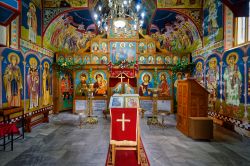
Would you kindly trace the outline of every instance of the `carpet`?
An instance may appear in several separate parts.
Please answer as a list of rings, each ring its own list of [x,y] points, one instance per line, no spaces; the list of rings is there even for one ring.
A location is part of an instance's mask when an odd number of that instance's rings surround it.
[[[116,153],[115,166],[146,166],[150,166],[150,164],[146,153],[143,144],[141,140],[140,152],[141,160],[139,165],[138,165],[137,160],[137,155],[135,150],[117,150]],[[112,165],[111,154],[111,145],[109,145],[109,150],[108,152],[105,166],[114,166]]]

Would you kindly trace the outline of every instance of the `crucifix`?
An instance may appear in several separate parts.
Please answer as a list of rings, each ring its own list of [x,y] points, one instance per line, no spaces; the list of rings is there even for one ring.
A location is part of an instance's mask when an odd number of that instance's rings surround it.
[[[121,79],[121,82],[123,82],[123,78],[126,78],[124,77],[123,76],[121,73],[120,77],[117,77]]]
[[[125,122],[130,122],[130,119],[125,119],[125,115],[126,114],[122,113],[122,119],[118,119],[115,121],[120,122],[122,122],[122,131],[125,131]]]

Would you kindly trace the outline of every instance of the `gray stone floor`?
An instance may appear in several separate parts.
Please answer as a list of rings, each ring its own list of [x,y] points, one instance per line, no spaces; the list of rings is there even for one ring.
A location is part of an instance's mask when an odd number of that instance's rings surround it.
[[[105,165],[106,158],[109,140],[109,131],[110,119],[106,120],[100,117],[98,125],[85,125],[81,130],[78,126],[78,116],[68,113],[62,113],[58,115],[51,115],[49,124],[42,124],[33,128],[31,133],[25,134],[25,139],[14,142],[14,151],[0,151],[0,165],[15,166],[44,165],[56,165],[60,166],[67,165],[72,166],[76,165],[87,166],[101,166]],[[175,120],[173,116],[169,116],[166,120],[168,128],[152,127],[147,126],[145,118],[141,122],[141,130],[142,140],[149,159],[152,166],[176,166],[180,165],[201,166],[206,165],[210,166],[223,165],[227,166],[234,165],[241,166],[250,165],[250,139],[242,137],[232,132],[218,126],[214,126],[214,139],[209,142],[201,141],[195,141],[185,136],[175,128]]]

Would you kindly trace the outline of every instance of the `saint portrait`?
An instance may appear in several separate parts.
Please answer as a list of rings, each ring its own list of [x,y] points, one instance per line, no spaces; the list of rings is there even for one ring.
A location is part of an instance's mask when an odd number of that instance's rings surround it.
[[[164,62],[167,64],[171,64],[172,62],[172,60],[170,56],[166,56],[164,59]]]
[[[28,38],[31,42],[36,43],[37,33],[37,23],[36,8],[34,4],[35,3],[30,2],[29,4],[29,8],[27,14],[27,22],[29,29],[29,33]]]
[[[139,59],[139,64],[146,64],[146,58],[144,56],[140,56]]]
[[[167,74],[165,72],[161,72],[160,74],[159,72],[158,81],[159,79],[158,91],[158,95],[161,96],[170,96],[170,86],[167,80]]]
[[[76,87],[75,92],[76,96],[86,96],[86,91],[88,86],[87,85],[88,76],[87,78],[87,72],[82,72],[79,77],[79,81],[80,80]]]
[[[242,75],[237,64],[239,56],[238,55],[236,52],[233,52],[228,55],[226,59],[227,67],[226,67],[223,75],[224,83],[224,95],[227,106],[228,105],[232,107],[234,111],[238,111],[237,110],[240,103],[241,92],[242,82]]]
[[[103,73],[99,72],[97,72],[94,77],[95,81],[93,88],[94,88],[94,95],[97,96],[102,96],[107,94],[107,82],[105,78],[104,77]]]
[[[156,64],[164,64],[164,62],[162,56],[157,56],[156,59]]]
[[[48,62],[46,62],[48,61],[44,62],[43,68],[42,81],[42,95],[43,95],[42,97],[43,105],[48,105],[50,103],[50,99],[51,83],[50,67],[50,66]]]
[[[28,94],[30,100],[29,109],[31,109],[39,106],[39,82],[40,82],[38,70],[38,63],[36,59],[37,58],[31,57],[29,61],[29,67],[27,76]]]
[[[153,56],[149,56],[148,59],[148,64],[154,64],[154,57]]]
[[[152,82],[152,74],[148,72],[145,72],[141,74],[140,79],[141,77],[141,82],[142,82],[140,86],[139,87],[139,95],[142,96],[152,96],[153,94],[151,90],[149,89],[153,87]]]
[[[92,52],[98,52],[99,50],[99,46],[97,42],[93,42],[95,43],[92,43],[92,47],[90,48],[92,48]]]
[[[21,106],[21,92],[23,88],[22,77],[21,71],[19,66],[17,65],[20,63],[20,59],[18,55],[17,54],[12,52],[13,53],[9,53],[8,58],[9,63],[10,63],[7,67],[4,72],[3,80],[4,82],[4,86],[6,93],[6,97],[8,102],[8,106]]]
[[[194,76],[199,83],[202,84],[203,84],[203,75],[204,77],[203,72],[203,65],[201,61],[200,61],[198,62],[197,62],[195,70],[195,72]]]

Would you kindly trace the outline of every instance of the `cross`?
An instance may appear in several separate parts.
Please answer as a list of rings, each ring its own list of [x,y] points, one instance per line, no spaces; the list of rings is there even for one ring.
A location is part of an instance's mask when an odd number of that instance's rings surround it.
[[[121,82],[123,82],[123,78],[126,78],[122,76],[122,73],[120,77],[117,77],[121,79]]]
[[[122,131],[125,131],[125,122],[130,122],[130,119],[125,119],[125,115],[123,112],[122,117],[122,119],[118,119],[115,121],[120,122],[122,122]]]

